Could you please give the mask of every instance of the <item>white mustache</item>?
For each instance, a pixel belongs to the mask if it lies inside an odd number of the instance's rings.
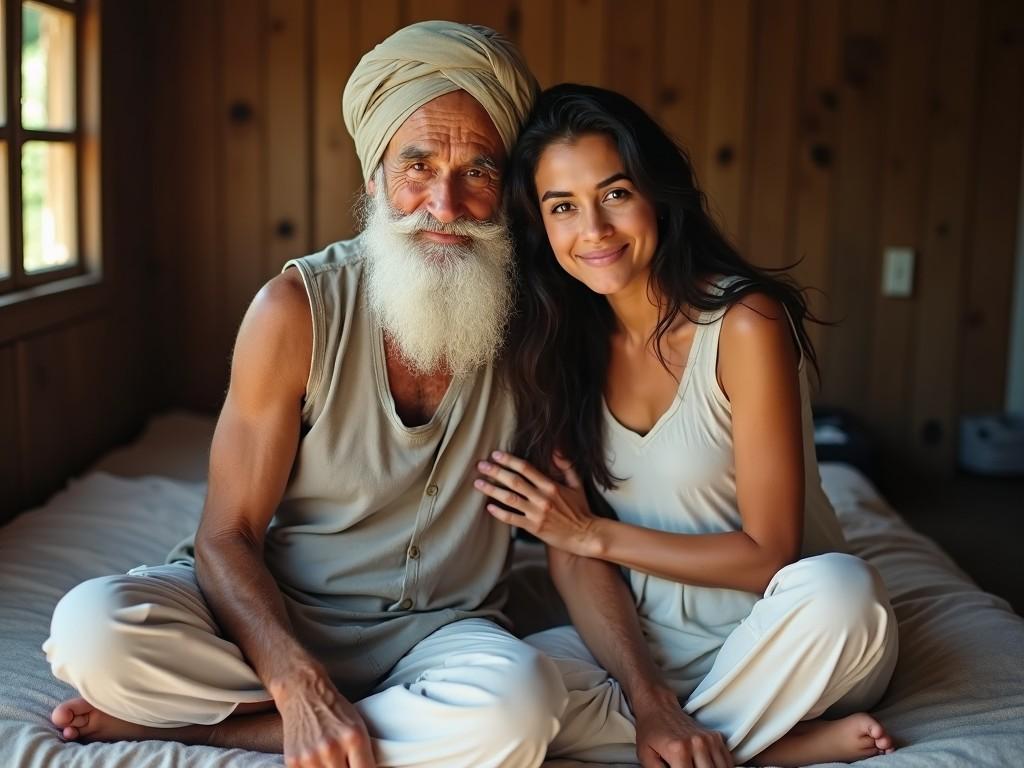
[[[398,234],[413,235],[424,231],[485,241],[490,241],[506,236],[507,230],[503,222],[497,221],[479,221],[463,217],[452,222],[442,222],[427,211],[421,210],[405,215],[391,208],[391,228]]]

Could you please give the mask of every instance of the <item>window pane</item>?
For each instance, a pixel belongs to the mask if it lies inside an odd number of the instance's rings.
[[[8,195],[7,148],[6,142],[0,142],[0,278],[10,276],[10,237]]]
[[[76,201],[75,178],[75,150],[73,142],[59,142],[29,141],[24,144],[22,159],[24,266],[26,273],[73,265],[77,260]]]
[[[75,74],[75,23],[73,14],[33,2],[24,2],[23,10],[22,92],[21,96],[22,122],[27,129],[73,130],[75,122],[74,86]]]

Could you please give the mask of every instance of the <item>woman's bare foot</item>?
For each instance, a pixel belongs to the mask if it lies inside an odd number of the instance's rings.
[[[879,722],[867,713],[857,713],[838,720],[815,720],[798,723],[790,732],[750,761],[751,765],[790,767],[823,762],[851,762],[895,751],[894,742]]]

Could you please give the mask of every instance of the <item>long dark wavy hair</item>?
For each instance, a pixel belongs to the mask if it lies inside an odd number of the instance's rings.
[[[541,216],[534,177],[542,153],[553,143],[571,143],[583,135],[603,134],[615,142],[627,176],[655,208],[658,228],[657,246],[652,259],[649,292],[661,305],[660,319],[649,341],[663,365],[662,340],[682,311],[719,311],[756,291],[780,301],[790,312],[804,356],[817,368],[817,360],[803,323],[813,320],[802,292],[786,277],[770,274],[747,263],[716,227],[709,214],[705,195],[697,188],[688,155],[642,109],[622,94],[591,86],[564,83],[541,93],[512,153],[505,188],[505,203],[517,249],[517,310],[512,321],[505,358],[517,411],[518,424],[513,450],[541,470],[558,476],[551,459],[557,449],[567,458],[590,489],[615,487],[617,480],[610,471],[606,455],[602,405],[615,319],[606,299],[563,271],[551,249]],[[739,277],[722,293],[707,290],[704,279],[718,275]]]

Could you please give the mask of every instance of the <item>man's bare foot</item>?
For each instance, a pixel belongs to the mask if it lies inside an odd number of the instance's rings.
[[[67,700],[56,707],[51,714],[51,720],[66,741],[97,742],[157,740],[172,741],[190,744],[240,748],[273,753],[282,753],[281,716],[273,709],[273,701],[238,705],[233,716],[216,725],[193,725],[182,727],[160,728],[138,725],[118,719],[98,709],[80,697]]]
[[[86,742],[97,741],[133,741],[153,739],[167,740],[175,729],[154,728],[130,723],[116,718],[92,706],[84,698],[73,698],[58,705],[51,714],[51,720],[61,733],[64,739]]]
[[[750,761],[750,765],[791,767],[823,762],[851,762],[895,751],[894,742],[879,722],[867,713],[857,713],[838,720],[815,720],[798,723],[790,732]]]

